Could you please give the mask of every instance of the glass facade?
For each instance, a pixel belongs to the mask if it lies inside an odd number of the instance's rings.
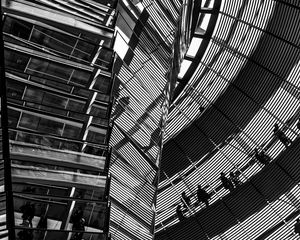
[[[7,221],[13,218],[13,223],[5,225],[5,207],[1,213],[1,239],[6,239],[6,230],[9,229],[10,239],[95,239],[103,240],[109,238],[109,226],[110,204],[109,199],[110,177],[108,172],[110,156],[109,143],[111,128],[110,119],[112,98],[111,89],[113,82],[112,71],[114,55],[113,51],[115,8],[116,3],[112,1],[86,1],[84,5],[81,1],[43,1],[6,1],[2,6],[3,51],[5,63],[6,96],[0,96],[6,99],[7,115],[1,111],[1,117],[7,121],[2,130],[8,130],[9,134],[8,142],[9,158],[3,160],[10,163],[11,176],[7,176],[6,164],[2,171],[1,179],[12,179],[11,204],[14,210],[6,213]],[[8,190],[2,187],[2,192],[9,194]],[[5,80],[1,78],[2,85]]]

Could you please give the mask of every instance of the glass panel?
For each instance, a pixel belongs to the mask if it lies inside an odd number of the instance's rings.
[[[109,94],[110,86],[112,81],[110,77],[107,77],[102,75],[98,75],[96,79],[95,84],[93,88],[94,89],[100,91],[102,93]]]
[[[12,109],[8,109],[8,113],[9,117],[8,123],[9,127],[16,127],[18,123],[20,115],[20,112],[18,111],[16,111]]]
[[[108,49],[101,49],[99,56],[96,61],[96,64],[102,67],[105,67],[106,69],[110,68],[112,60],[113,55],[113,51]]]
[[[58,123],[58,122],[42,118],[40,118],[40,119],[37,131],[38,129],[41,133],[42,132],[53,134],[57,134],[60,135],[62,131],[63,125],[62,123]]]
[[[15,100],[20,100],[22,98],[25,87],[22,85],[18,84],[18,82],[12,81],[7,81],[7,97],[10,98],[11,98],[10,101]]]
[[[43,84],[47,86],[53,87],[53,88],[69,92],[73,89],[73,86],[67,85],[66,83],[62,83],[55,81],[46,79],[42,77],[30,76],[29,77],[32,82],[35,82]]]
[[[19,71],[24,72],[25,69],[29,60],[29,56],[26,56],[22,54],[10,50],[6,50],[5,48],[5,59],[6,69],[10,69],[14,71]]]
[[[30,39],[31,41],[59,52],[64,53],[69,55],[71,53],[76,42],[76,39],[64,34],[58,33],[51,30],[42,28],[43,27],[35,26],[34,28]]]
[[[84,97],[89,97],[90,91],[89,91],[85,89],[77,88],[75,87],[73,91],[73,94]]]
[[[81,129],[80,127],[70,126],[72,125],[67,125],[64,127],[63,136],[70,138],[78,138],[79,134],[80,136]]]
[[[48,93],[45,93],[42,103],[42,104],[55,107],[61,108],[65,108],[68,100],[67,98],[61,97],[61,96]]]
[[[20,120],[19,126],[22,127],[29,129],[36,130],[38,126],[40,118],[36,116],[30,115],[32,114],[23,113]]]
[[[67,105],[67,109],[70,110],[71,110],[75,112],[83,112],[85,104],[77,101],[71,100],[69,100]]]
[[[105,143],[106,135],[106,130],[103,129],[102,131],[104,132],[101,133],[93,131],[89,131],[87,137],[87,141],[93,142],[96,143]]]
[[[24,97],[23,99],[30,102],[41,103],[43,99],[44,95],[44,93],[39,93],[38,95],[38,91],[37,89],[30,86],[28,86],[25,91]]]
[[[90,58],[94,57],[91,55],[95,53],[95,48],[96,46],[89,43],[85,42],[81,40],[79,40],[75,46],[75,48],[72,53],[71,55],[77,58],[79,58],[88,61],[93,60]]]
[[[70,78],[72,71],[72,69],[66,66],[59,64],[51,62],[45,61],[45,59],[42,59],[32,58],[28,65],[27,70],[26,68],[26,73],[41,77],[45,77],[49,79],[53,79],[61,82],[65,82]]]
[[[90,112],[91,115],[104,118],[107,117],[107,107],[97,105],[93,105]]]
[[[81,71],[83,70],[74,70],[74,73],[73,71],[72,77],[70,81],[71,82],[75,84],[85,86],[88,82],[90,78],[91,74],[87,72]]]
[[[28,40],[29,37],[31,32],[32,26],[32,24],[6,16],[4,25],[3,30],[3,32],[8,33],[21,38]]]

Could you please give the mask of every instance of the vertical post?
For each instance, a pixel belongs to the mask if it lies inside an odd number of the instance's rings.
[[[2,28],[3,30],[2,11],[2,4],[0,4],[1,15],[0,22],[1,27],[0,48],[0,86],[1,108],[1,114],[2,136],[2,143],[4,166],[4,179],[5,179],[4,183],[5,187],[6,203],[6,220],[9,240],[15,240],[14,221],[14,209],[12,189],[11,168],[9,144],[8,120],[7,100],[6,91],[5,65],[4,54],[4,48],[3,33]]]
[[[111,157],[112,149],[110,146],[108,150],[107,149],[107,154],[105,162],[104,172],[108,174],[109,170]]]
[[[60,230],[61,229],[64,230],[68,230],[68,225],[70,221],[72,213],[73,212],[76,201],[72,200],[71,202],[68,202],[67,207],[68,211],[67,215],[65,219],[63,219],[61,226]],[[71,190],[69,197],[70,199],[73,198],[74,198],[74,196],[76,189],[75,187],[72,187]]]
[[[107,178],[104,194],[104,200],[107,201],[109,200],[110,187],[111,183],[111,175],[109,174],[108,173]]]
[[[76,202],[77,201],[72,200],[72,202],[67,205],[68,210],[68,214],[66,219],[63,219],[61,226],[61,228],[59,228],[67,231],[68,230],[68,226],[74,209]],[[75,193],[76,188],[74,187],[72,187],[69,198],[73,198]],[[73,232],[69,232],[68,235],[67,240],[71,239],[72,233]]]
[[[111,206],[111,202],[109,201],[108,200],[107,205],[105,219],[105,223],[104,230],[103,228],[104,233],[109,234],[109,228],[110,224],[109,226],[110,220],[110,216]]]

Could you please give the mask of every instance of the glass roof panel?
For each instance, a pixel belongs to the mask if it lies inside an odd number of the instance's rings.
[[[188,50],[186,54],[189,57],[195,57],[196,54],[200,46],[203,39],[201,38],[193,37]]]
[[[124,58],[129,48],[125,40],[124,39],[123,35],[120,34],[120,31],[117,31],[115,39],[114,50],[120,57],[121,59],[125,59]]]
[[[181,64],[180,71],[178,75],[178,77],[179,79],[183,77],[188,69],[192,62],[188,60],[184,59]]]

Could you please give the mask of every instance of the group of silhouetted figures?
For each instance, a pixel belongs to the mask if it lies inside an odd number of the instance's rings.
[[[226,177],[225,173],[221,171],[220,178],[223,187],[231,192],[235,191],[235,188],[239,187],[242,183],[239,178],[240,172],[239,171],[235,172],[230,172],[228,177]],[[191,200],[189,196],[188,197],[184,191],[181,196],[182,207],[179,203],[176,209],[176,212],[179,220],[181,221],[185,219],[183,212],[184,209],[189,209],[191,205]],[[286,135],[283,131],[279,129],[279,125],[275,122],[273,132],[275,137],[287,148],[292,144],[292,140],[286,136]],[[264,165],[270,164],[271,157],[267,155],[263,149],[259,150],[258,148],[254,148],[254,156],[257,161]],[[208,208],[209,204],[209,199],[211,198],[210,194],[205,191],[199,184],[198,186],[197,193],[198,203],[203,202]],[[299,119],[296,126],[300,131],[300,119]],[[300,219],[297,226],[300,234]],[[183,205],[183,210],[182,208]]]
[[[207,193],[207,191],[200,186],[202,185],[198,185],[197,194],[198,201],[200,204],[200,202],[204,203],[208,208],[209,205],[209,200],[211,197],[209,193]],[[184,208],[188,209],[189,208],[191,204],[191,200],[189,196],[187,196],[185,192],[182,192],[181,199],[182,204],[183,204]],[[176,212],[178,217],[180,221],[184,220],[185,218],[182,211],[181,206],[181,205],[178,205],[176,209]]]
[[[238,177],[236,173],[230,172],[228,179],[225,175],[226,174],[222,172],[220,178],[222,185],[224,188],[230,190],[228,191],[232,191],[237,187],[241,185],[241,182]],[[204,203],[208,208],[211,196],[206,190],[201,187],[201,185],[198,185],[197,192],[197,196],[198,202],[196,203]],[[185,192],[182,192],[181,199],[182,204],[184,208],[185,209],[189,209],[191,206],[191,200],[189,196],[187,196]],[[183,214],[182,207],[181,205],[177,205],[176,212],[178,217],[180,221],[184,220],[185,218]]]
[[[22,221],[21,226],[25,227],[26,228],[18,232],[17,237],[18,235],[19,240],[33,240],[34,236],[32,227],[33,227],[32,221],[35,215],[35,204],[30,203],[32,202],[27,201],[25,204],[20,207],[20,210],[22,214]],[[74,212],[71,217],[70,222],[73,224],[72,229],[76,232],[72,234],[71,240],[82,240],[82,239],[85,229],[84,224],[85,226],[85,220],[83,216],[83,211],[81,207],[78,207]],[[37,233],[40,232],[38,239],[44,239],[44,235],[45,233],[44,229],[47,229],[47,218],[44,213],[42,215],[39,222],[37,226]]]
[[[225,173],[221,172],[220,177],[221,182],[223,187],[231,192],[237,187],[241,185],[242,184],[238,176],[238,173],[231,172],[229,173],[229,177],[226,177]]]
[[[286,148],[290,146],[292,144],[292,140],[286,136],[286,134],[281,130],[280,130],[278,125],[277,122],[274,126],[273,132],[276,139],[278,139]],[[270,163],[271,159],[265,152],[264,150],[259,151],[256,147],[254,150],[255,155],[254,155],[255,157],[261,164],[266,165]],[[298,120],[297,127],[300,131],[300,120]]]

